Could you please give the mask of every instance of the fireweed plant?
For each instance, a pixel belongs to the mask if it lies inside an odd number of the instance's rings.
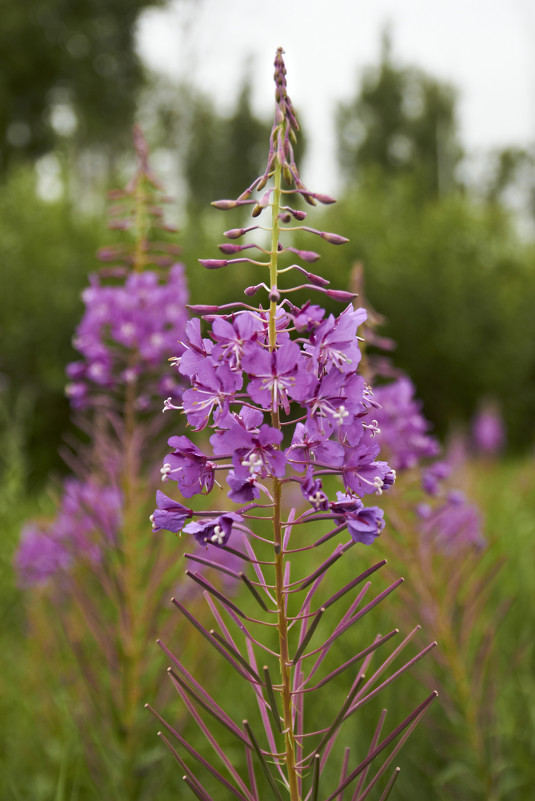
[[[83,740],[85,759],[94,781],[106,797],[140,797],[155,777],[148,769],[148,727],[142,704],[155,678],[146,646],[162,629],[168,616],[158,591],[172,591],[176,577],[176,555],[165,542],[145,537],[146,517],[152,506],[152,468],[161,452],[157,450],[167,422],[161,415],[161,392],[180,398],[182,378],[162,377],[161,365],[183,334],[187,318],[187,291],[182,264],[176,262],[177,247],[162,238],[171,228],[164,220],[162,205],[166,198],[150,167],[147,146],[139,128],[134,131],[138,170],[125,189],[112,192],[111,227],[117,230],[122,242],[99,251],[105,264],[82,295],[86,309],[73,341],[82,358],[69,366],[67,392],[83,435],[63,454],[72,470],[61,489],[57,515],[53,521],[29,523],[24,529],[15,561],[20,583],[27,591],[28,610],[37,659],[49,668],[52,680],[63,686]]]
[[[430,716],[426,722],[435,751],[443,761],[446,779],[436,781],[447,792],[468,792],[470,797],[492,799],[499,797],[503,761],[494,710],[498,679],[491,668],[497,645],[497,630],[510,604],[506,598],[495,604],[491,592],[503,563],[490,553],[482,529],[482,516],[479,509],[457,486],[470,486],[462,456],[448,452],[444,455],[438,442],[430,433],[431,426],[424,416],[412,382],[392,362],[387,354],[396,344],[378,335],[376,329],[385,320],[368,306],[368,318],[364,325],[366,348],[360,369],[374,386],[374,396],[380,405],[374,412],[380,428],[378,439],[389,463],[396,469],[397,483],[383,500],[391,534],[384,546],[392,572],[402,570],[409,580],[403,604],[393,605],[389,611],[409,624],[416,619],[421,620],[426,630],[440,642],[441,647],[433,652],[434,659],[421,662],[416,670],[425,685],[439,688],[442,714]],[[363,275],[361,267],[355,271],[353,283],[362,293]],[[494,443],[494,420],[489,428]]]
[[[150,706],[167,731],[159,733],[182,767],[184,781],[199,800],[234,797],[243,801],[290,798],[335,801],[350,787],[353,800],[367,798],[437,694],[433,692],[398,725],[385,734],[383,710],[366,751],[347,747],[338,760],[329,759],[348,719],[434,647],[432,642],[391,674],[388,669],[414,635],[416,629],[385,657],[385,646],[400,633],[397,629],[372,638],[340,664],[335,656],[342,637],[400,584],[400,578],[371,600],[365,598],[370,586],[368,578],[385,564],[382,560],[331,593],[324,580],[331,569],[353,546],[372,543],[384,528],[383,511],[362,499],[388,491],[396,477],[387,463],[378,459],[376,400],[358,370],[360,355],[357,331],[367,313],[350,305],[354,294],[329,288],[329,282],[308,268],[318,257],[314,251],[294,249],[290,243],[293,230],[306,231],[338,246],[347,241],[344,237],[305,226],[306,212],[296,207],[296,201],[330,203],[334,200],[305,188],[293,159],[293,145],[298,126],[288,92],[281,48],[275,58],[276,109],[266,169],[237,199],[216,201],[213,205],[221,210],[250,207],[254,224],[224,232],[229,243],[219,246],[225,258],[200,260],[209,271],[248,262],[266,274],[266,280],[244,290],[248,299],[264,290],[268,308],[243,302],[190,307],[208,326],[205,336],[198,316],[187,323],[184,353],[176,360],[178,373],[190,382],[179,405],[168,399],[163,410],[179,410],[194,431],[213,430],[204,451],[186,436],[173,436],[161,471],[165,483],[175,482],[183,500],[207,494],[225,482],[232,508],[196,510],[158,490],[152,529],[185,533],[198,543],[239,557],[240,569],[218,568],[247,591],[241,605],[199,572],[199,567],[218,565],[201,553],[185,554],[190,563],[186,576],[202,589],[216,626],[207,630],[179,599],[172,603],[215,651],[214,657],[235,672],[256,698],[261,729],[251,720],[234,720],[232,698],[220,702],[162,642],[170,662],[169,675],[179,695],[212,749],[213,757],[206,757]],[[316,292],[346,304],[337,318],[308,300],[297,306],[290,299],[295,291]],[[330,712],[317,729],[309,730],[306,723],[321,698]],[[230,737],[244,749],[245,763],[240,771],[221,737]],[[333,709],[329,698],[345,678],[349,685],[341,708]],[[305,278],[305,284],[281,288],[278,276],[292,272]],[[381,798],[387,797],[399,773],[397,768],[385,781]],[[333,761],[338,761],[333,787],[324,786]],[[257,232],[260,241],[239,243],[248,232]],[[230,536],[241,539],[242,554],[229,544]],[[304,572],[312,554],[321,554],[310,572]],[[269,216],[264,226],[257,221],[264,211]],[[216,690],[220,666],[213,664]]]

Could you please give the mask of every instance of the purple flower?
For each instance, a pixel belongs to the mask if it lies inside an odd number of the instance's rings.
[[[313,507],[317,511],[327,511],[329,508],[329,501],[328,497],[324,491],[322,483],[320,479],[314,479],[312,468],[308,467],[305,478],[301,483],[301,490],[304,497]]]
[[[441,461],[436,461],[425,470],[422,475],[422,486],[425,492],[433,496],[438,495],[440,490],[440,484],[451,474],[451,467],[447,462]]]
[[[250,431],[243,427],[240,423],[233,419],[229,421],[228,426],[225,430],[216,432],[210,439],[216,456],[232,456],[235,476],[240,476],[244,471],[253,477],[273,475],[279,477],[284,477],[286,461],[285,454],[278,449],[283,437],[282,432],[265,424],[258,429]]]
[[[254,349],[249,350],[243,359],[243,368],[252,378],[248,387],[248,391],[252,400],[267,409],[271,408],[276,409],[279,404],[283,406],[284,410],[288,413],[289,409],[288,395],[296,399],[302,399],[307,391],[308,385],[307,376],[303,371],[304,363],[299,371],[301,356],[301,352],[297,344],[288,340],[281,344],[279,348],[271,352],[258,346]]]
[[[231,322],[219,317],[214,320],[212,326],[212,334],[216,342],[212,352],[212,358],[226,361],[232,370],[240,370],[242,365],[242,359],[247,348],[261,336],[264,340],[264,329],[261,321],[249,312],[244,312],[233,317]]]
[[[165,495],[164,493],[158,490],[156,494],[157,508],[150,517],[153,533],[163,529],[175,533],[180,532],[185,524],[185,521],[193,516],[193,511]]]
[[[201,450],[185,436],[175,436],[168,439],[168,444],[176,450],[165,458],[161,472],[163,481],[170,480],[175,480],[182,495],[189,498],[196,494],[202,493],[206,494],[210,492],[213,486],[215,466]]]
[[[41,527],[32,523],[23,528],[19,545],[15,557],[15,566],[18,576],[19,583],[22,588],[44,585],[58,572],[67,570],[71,567],[73,560],[72,555],[64,543],[55,537],[52,527]]]
[[[479,509],[473,504],[469,503],[463,493],[457,490],[451,490],[446,497],[436,508],[426,504],[422,505],[416,510],[421,520],[421,527],[423,536],[434,544],[436,548],[448,554],[458,553],[464,548],[471,547],[482,548],[486,544],[482,531],[482,523]]]
[[[331,507],[334,513],[340,515],[347,524],[348,530],[354,542],[359,542],[367,545],[371,544],[384,528],[383,510],[375,506],[369,507],[365,507],[360,499],[337,491],[337,501],[332,503]]]
[[[295,327],[298,331],[312,331],[321,322],[325,315],[325,310],[320,307],[321,306],[311,304],[308,300],[300,309],[298,308],[295,309],[293,318]]]
[[[209,360],[204,360],[200,365],[193,379],[193,387],[184,391],[182,396],[183,410],[191,426],[196,430],[200,430],[206,427],[212,414],[216,412],[223,414],[228,411],[230,403],[235,399],[236,392],[241,388],[243,381],[241,373],[233,370],[225,363],[215,367]]]
[[[344,483],[346,489],[359,495],[374,493],[381,494],[384,488],[388,488],[393,482],[395,475],[386,462],[374,460],[379,452],[379,445],[365,429],[359,435],[359,443],[353,447],[346,447],[344,463],[342,470]]]
[[[200,520],[189,523],[182,529],[184,533],[192,534],[200,545],[213,545],[219,547],[226,545],[232,532],[233,523],[238,523],[243,521],[243,517],[236,513],[230,512],[226,512],[215,519]]]
[[[503,421],[497,409],[490,405],[481,410],[474,419],[472,425],[472,436],[475,447],[478,452],[491,456],[498,454],[504,448],[506,437]]]
[[[185,349],[181,357],[177,359],[178,369],[181,374],[191,379],[197,372],[199,368],[205,361],[213,349],[213,342],[210,340],[201,336],[200,320],[195,318],[187,322],[185,329],[186,337]]]
[[[82,408],[90,404],[93,396],[106,392],[121,392],[125,382],[141,380],[145,393],[152,398],[158,394],[159,366],[177,350],[177,340],[182,338],[186,320],[187,289],[182,264],[174,264],[162,281],[156,272],[130,273],[123,285],[104,285],[98,275],[90,275],[90,286],[81,294],[86,309],[73,341],[83,359],[68,366],[67,374],[71,382],[65,390],[75,407]],[[173,387],[178,387],[176,380]]]
[[[361,356],[358,345],[356,332],[358,327],[366,320],[367,314],[363,308],[355,310],[350,304],[336,319],[332,314],[316,328],[313,334],[309,348],[317,371],[332,365],[344,373],[353,372],[357,369]]]
[[[387,448],[389,460],[396,470],[403,470],[413,467],[422,460],[438,456],[439,446],[436,440],[427,433],[431,426],[421,413],[421,403],[414,398],[415,389],[409,379],[404,376],[388,384],[374,388],[375,399],[379,405],[374,414],[380,430],[380,443]]]
[[[344,447],[338,442],[329,439],[330,432],[326,435],[317,422],[313,419],[304,424],[299,421],[295,427],[291,445],[286,452],[287,459],[296,471],[301,472],[308,463],[319,463],[335,469],[340,468],[344,460]]]
[[[55,519],[44,525],[31,524],[24,529],[15,560],[21,584],[25,586],[44,583],[56,573],[70,569],[74,564],[84,562],[95,564],[101,560],[105,550],[116,545],[119,531],[122,521],[122,495],[116,488],[111,486],[105,487],[90,479],[83,481],[68,477],[64,482],[60,505]]]

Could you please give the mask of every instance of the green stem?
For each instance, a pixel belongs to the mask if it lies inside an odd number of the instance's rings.
[[[288,633],[288,624],[285,605],[284,570],[285,564],[282,538],[281,507],[282,481],[274,477],[273,482],[273,528],[275,559],[275,591],[278,613],[278,627],[282,702],[284,723],[285,751],[285,760],[291,801],[300,801],[300,797],[296,766],[296,747],[292,716],[292,667],[289,654]],[[276,297],[279,235],[280,231],[281,165],[277,162],[274,173],[274,186],[272,206],[272,228],[270,270],[270,288],[273,294],[270,304],[269,325],[269,346],[272,351],[276,348],[276,316],[277,302]],[[281,430],[278,408],[273,403],[271,416],[274,429]]]

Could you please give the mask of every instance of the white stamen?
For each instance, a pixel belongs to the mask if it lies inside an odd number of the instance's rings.
[[[168,480],[170,472],[171,472],[171,465],[168,463],[164,463],[163,467],[160,470],[162,483]]]
[[[250,475],[254,475],[261,471],[263,466],[263,461],[261,457],[256,453],[252,452],[247,459],[243,460],[240,464],[244,467],[248,467]]]
[[[336,421],[338,425],[342,425],[345,418],[349,416],[349,412],[348,412],[343,404],[336,411],[332,412],[333,417]]]
[[[314,494],[309,496],[309,501],[315,508],[317,511],[325,499],[325,494],[318,489]]]
[[[222,529],[219,525],[215,525],[214,532],[210,538],[212,543],[219,545],[223,545],[225,535]]]
[[[369,430],[372,438],[381,433],[381,429],[379,427],[377,420],[372,420],[371,424],[367,424],[363,423],[363,428]]]

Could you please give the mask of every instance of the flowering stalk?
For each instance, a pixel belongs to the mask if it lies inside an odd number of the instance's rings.
[[[316,291],[344,303],[353,300],[354,294],[330,289],[328,280],[293,262],[295,256],[308,265],[319,258],[313,251],[297,250],[287,242],[293,231],[304,230],[337,245],[348,241],[342,236],[300,225],[308,216],[291,201],[301,198],[310,205],[334,202],[330,197],[309,191],[301,181],[292,152],[298,124],[286,88],[286,72],[280,48],[275,59],[276,108],[266,169],[238,198],[214,202],[222,210],[250,205],[254,219],[270,208],[270,225],[228,230],[224,236],[234,241],[257,229],[269,232],[269,251],[257,243],[220,247],[225,255],[240,254],[254,247],[264,258],[204,259],[200,264],[212,270],[247,261],[266,271],[266,281],[244,290],[248,299],[265,289],[270,309],[243,303],[192,307],[207,323],[209,336],[203,336],[198,318],[188,323],[183,353],[177,360],[178,372],[190,382],[178,406],[169,397],[163,409],[180,411],[194,430],[212,429],[208,453],[184,436],[169,439],[173,451],[163,460],[162,479],[175,482],[184,500],[208,494],[225,477],[233,510],[191,508],[159,491],[152,520],[155,533],[163,529],[193,535],[198,543],[241,558],[243,570],[219,569],[247,591],[247,598],[234,600],[196,570],[195,564],[213,562],[191,554],[187,576],[202,588],[218,629],[207,629],[177,600],[174,605],[242,682],[246,681],[256,699],[263,736],[249,719],[239,724],[166,646],[172,682],[223,766],[221,772],[155,712],[178,746],[162,735],[181,766],[187,786],[203,801],[213,797],[204,780],[207,776],[238,798],[248,801],[268,797],[333,801],[355,782],[354,799],[364,799],[384,774],[394,757],[435,696],[434,692],[386,736],[382,736],[383,714],[369,749],[352,771],[345,753],[341,775],[332,793],[320,786],[325,766],[346,721],[434,646],[432,642],[391,674],[389,665],[406,649],[412,634],[382,660],[378,655],[398,631],[375,638],[350,659],[333,668],[334,651],[340,639],[400,585],[400,579],[368,601],[369,577],[384,565],[381,561],[333,592],[326,579],[335,564],[357,543],[371,544],[385,527],[381,508],[363,505],[362,496],[379,495],[393,485],[395,474],[386,462],[378,460],[377,425],[367,414],[378,405],[358,370],[360,354],[356,332],[367,313],[348,305],[336,319],[308,300],[298,307],[286,296],[296,291]],[[305,702],[313,692],[314,703],[306,705],[311,715],[326,686],[331,692],[342,674],[354,676],[341,708],[307,731],[305,724]],[[244,775],[230,763],[208,720],[215,722],[245,748]],[[286,288],[279,286],[279,274],[292,271],[305,275],[308,283]],[[380,756],[384,760],[370,779],[369,767]],[[350,538],[332,547],[333,540],[347,531]],[[202,767],[203,780],[195,775],[190,762]],[[338,477],[344,489],[330,497]],[[398,773],[394,773],[382,797],[386,797]],[[347,607],[332,620],[332,608]]]
[[[82,358],[68,367],[70,382],[66,390],[88,443],[77,442],[64,455],[74,474],[64,482],[56,520],[48,524],[33,524],[25,529],[17,556],[20,583],[43,603],[49,623],[41,627],[41,637],[59,627],[56,640],[67,643],[69,659],[77,662],[78,674],[69,679],[75,712],[83,711],[84,725],[79,728],[85,741],[88,765],[107,796],[138,796],[142,784],[155,778],[138,770],[146,747],[145,727],[140,719],[141,702],[151,681],[146,645],[162,627],[165,611],[155,590],[174,582],[169,569],[174,560],[166,543],[144,536],[155,444],[164,433],[166,421],[158,409],[162,391],[171,392],[174,399],[179,400],[182,382],[161,375],[161,364],[174,348],[185,327],[187,293],[182,264],[176,262],[177,247],[161,240],[161,232],[171,229],[164,221],[161,204],[166,199],[149,165],[147,145],[139,129],[133,131],[138,163],[136,173],[125,189],[112,192],[111,227],[122,232],[122,243],[100,250],[100,259],[107,263],[83,293],[86,309],[74,340]],[[42,647],[56,656],[55,675],[63,673],[63,649],[47,641]],[[102,756],[95,760],[95,740],[101,744]]]

